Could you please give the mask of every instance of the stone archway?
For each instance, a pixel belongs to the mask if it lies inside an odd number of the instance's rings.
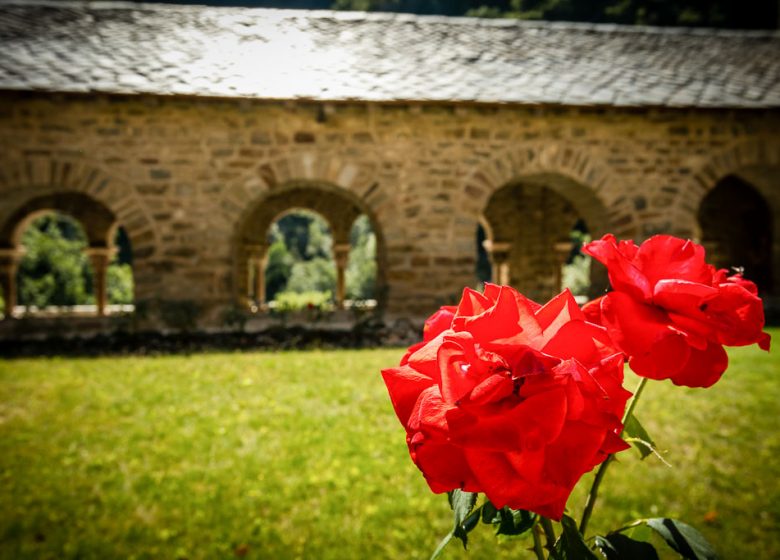
[[[108,304],[107,274],[109,264],[115,252],[113,237],[117,227],[116,217],[106,206],[85,194],[77,192],[57,192],[51,194],[34,197],[13,212],[0,227],[0,245],[3,251],[4,262],[2,278],[2,288],[4,300],[9,310],[8,316],[12,316],[17,300],[16,274],[23,254],[21,243],[22,232],[37,218],[50,212],[58,212],[73,218],[83,229],[87,239],[86,254],[93,268],[95,296],[98,315],[105,315]]]
[[[492,234],[485,243],[493,268],[493,277],[496,282],[515,286],[529,297],[542,301],[548,299],[561,290],[562,268],[572,254],[573,246],[571,234],[576,225],[584,223],[589,231],[599,235],[603,232],[603,212],[593,212],[593,207],[588,208],[587,215],[576,206],[575,202],[560,193],[561,189],[552,187],[572,180],[562,177],[545,174],[526,177],[517,180],[496,191],[491,197],[484,211],[484,219],[489,223]],[[598,267],[593,267],[591,275],[591,288],[588,295],[594,296],[606,287],[605,280]],[[590,222],[596,226],[591,231]]]
[[[293,210],[306,210],[321,215],[329,225],[333,239],[333,254],[337,270],[335,299],[337,307],[343,307],[346,291],[346,271],[350,248],[350,233],[355,220],[364,214],[368,216],[377,239],[377,283],[378,305],[382,304],[381,296],[384,292],[383,239],[375,217],[365,203],[350,192],[330,184],[313,181],[292,181],[267,193],[252,205],[240,221],[236,236],[235,249],[236,301],[243,306],[249,306],[252,300],[256,300],[261,306],[266,303],[265,286],[265,271],[269,246],[266,237],[271,225],[283,215]]]
[[[709,262],[720,268],[728,268],[737,267],[743,270],[745,277],[755,282],[761,293],[774,293],[773,268],[773,216],[768,202],[750,183],[735,175],[728,175],[719,181],[702,200],[698,213],[698,223],[700,230],[700,238],[707,251]]]
[[[100,255],[110,250],[107,240],[113,240],[113,234],[119,225],[124,229],[133,248],[133,274],[136,301],[151,297],[158,279],[152,267],[145,264],[155,255],[158,245],[155,227],[133,189],[86,162],[45,157],[28,157],[26,158],[0,159],[0,191],[6,202],[0,209],[0,228],[4,233],[0,240],[0,269],[3,277],[9,277],[21,258],[14,235],[23,229],[21,221],[42,210],[57,210],[71,215],[79,214],[82,222],[89,222],[88,234],[95,259],[102,261],[109,257]],[[103,218],[89,217],[89,209],[103,208],[98,213]],[[107,214],[113,215],[113,223],[106,228]],[[79,210],[80,204],[85,204],[85,210]]]
[[[732,146],[707,159],[694,173],[691,188],[687,189],[682,206],[693,211],[691,235],[706,245],[709,259],[720,267],[744,266],[747,278],[756,281],[763,293],[771,298],[764,301],[775,308],[780,290],[777,283],[780,279],[780,145],[769,141],[749,141]]]
[[[479,211],[482,223],[488,223],[486,247],[493,265],[493,281],[514,285],[530,297],[545,300],[560,291],[561,267],[570,255],[572,247],[570,233],[577,222],[583,222],[594,239],[612,230],[616,219],[621,223],[633,223],[633,216],[623,216],[620,208],[609,209],[602,192],[612,179],[603,168],[592,162],[586,154],[572,148],[557,146],[529,146],[521,149],[506,153],[477,170],[466,183],[463,195],[463,205]],[[607,277],[602,267],[592,267],[590,274],[590,297],[596,297],[607,287]]]

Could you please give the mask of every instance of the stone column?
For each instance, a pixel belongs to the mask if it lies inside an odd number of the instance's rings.
[[[500,285],[509,285],[510,281],[510,272],[509,257],[511,250],[511,242],[496,242],[489,240],[484,240],[483,246],[487,252],[492,267],[491,278],[494,283]]]
[[[247,259],[247,291],[246,304],[247,308],[251,309],[254,301],[259,309],[263,308],[267,303],[266,294],[265,270],[267,263],[269,245],[264,243],[257,244],[245,244],[244,249]]]
[[[116,248],[102,247],[89,247],[85,251],[93,267],[94,277],[95,298],[98,316],[102,316],[106,315],[108,303],[107,280],[107,273],[108,267],[116,252]]]
[[[17,275],[19,264],[24,253],[23,249],[19,248],[4,248],[0,250],[0,284],[2,288],[2,294],[5,305],[5,318],[12,318],[17,302]]]
[[[344,302],[346,294],[346,270],[348,263],[349,252],[351,247],[350,243],[335,243],[333,247],[333,252],[337,270],[336,295],[336,306],[339,310],[344,308]]]

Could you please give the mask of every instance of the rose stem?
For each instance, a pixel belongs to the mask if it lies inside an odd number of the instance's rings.
[[[554,548],[556,537],[552,524],[549,518],[542,516],[540,518],[540,522],[545,534],[548,549],[552,555],[555,555]]]
[[[540,534],[541,529],[539,525],[536,523],[532,529],[532,533],[534,542],[534,551],[536,556],[538,560],[545,560],[544,553],[539,532]]]
[[[602,463],[597,471],[589,493],[586,502],[579,528],[580,532],[584,535],[594,507],[598,494],[599,487],[609,465],[613,460],[614,455],[609,455],[606,460]],[[623,427],[619,435],[622,436],[627,422],[633,414],[633,412],[648,379],[643,377],[641,379],[625,413],[622,420]]]

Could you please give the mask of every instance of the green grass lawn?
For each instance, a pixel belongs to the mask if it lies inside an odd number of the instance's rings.
[[[32,359],[0,361],[0,558],[300,558],[426,558],[449,528],[450,514],[445,497],[432,495],[406,453],[403,430],[394,415],[378,370],[398,361],[402,350],[211,354],[189,356],[82,359]],[[780,434],[777,427],[780,396],[780,358],[752,349],[731,350],[732,366],[722,381],[710,390],[684,390],[667,383],[650,383],[637,412],[673,467],[651,458],[641,463],[628,451],[610,470],[591,529],[611,528],[636,517],[671,515],[698,526],[725,559],[767,559],[780,557]],[[446,558],[529,558],[526,539],[496,541],[488,527],[477,528],[468,554],[452,544]],[[578,517],[584,493],[584,483],[569,503]],[[637,380],[631,375],[626,384],[632,388]]]

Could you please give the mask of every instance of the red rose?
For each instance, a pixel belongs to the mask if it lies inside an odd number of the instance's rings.
[[[509,287],[487,284],[483,295],[467,288],[456,311],[447,322],[438,311],[431,319],[437,336],[410,349],[399,367],[382,371],[397,416],[406,429],[410,455],[435,493],[456,489],[485,493],[495,506],[529,510],[559,520],[568,497],[580,477],[613,453],[628,447],[618,436],[625,404],[630,394],[622,388],[623,361],[602,327],[587,322],[568,290],[541,307]]]
[[[769,350],[770,336],[762,331],[764,324],[764,311],[755,285],[738,274],[728,278],[726,270],[717,270],[705,262],[705,251],[699,244],[666,235],[653,236],[638,247],[631,241],[617,241],[613,235],[605,235],[602,239],[585,244],[582,251],[606,264],[613,291],[585,306],[584,311],[589,320],[604,325],[619,348],[628,356],[630,366],[638,375],[654,379],[671,379],[674,384],[694,387],[709,387],[719,379],[727,367],[727,356],[722,345],[737,346],[758,342],[762,349]]]

